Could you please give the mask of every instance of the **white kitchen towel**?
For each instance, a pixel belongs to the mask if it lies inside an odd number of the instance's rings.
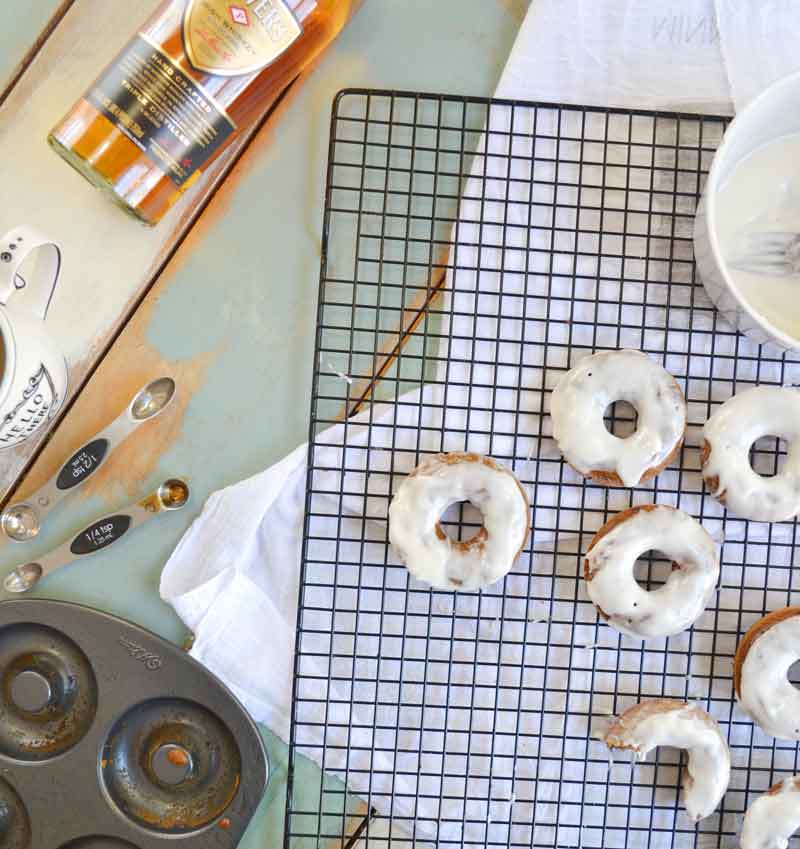
[[[732,99],[737,112],[776,80],[800,68],[797,37],[800,26],[800,5],[794,0],[715,0],[719,39],[726,72],[730,82]]]
[[[496,92],[497,97],[522,98],[605,106],[728,114],[741,108],[776,79],[800,68],[796,39],[800,28],[800,8],[795,0],[673,0],[669,3],[654,3],[649,0],[614,0],[602,3],[591,0],[533,0]]]
[[[549,230],[527,229],[525,179],[509,182],[504,171],[507,160],[477,157],[459,212],[459,268],[471,266],[478,240],[503,247],[481,249],[481,292],[498,291],[503,268],[503,317],[493,329],[495,342],[472,342],[476,272],[460,271],[448,282],[455,316],[442,335],[452,331],[447,406],[432,385],[404,396],[402,404],[376,408],[322,435],[315,457],[317,489],[333,492],[328,506],[333,535],[385,540],[386,475],[370,475],[375,471],[409,472],[415,451],[463,449],[464,408],[471,406],[470,427],[478,434],[489,430],[489,412],[507,392],[542,397],[544,370],[522,371],[478,364],[496,361],[500,344],[518,344],[522,294],[543,278],[522,273],[528,259],[520,248],[528,237],[532,248],[548,247]],[[786,4],[769,4],[782,21],[752,32],[753,17],[741,11],[747,4],[718,0],[718,21],[712,0],[681,0],[658,12],[648,0],[603,3],[533,0],[497,90],[499,97],[723,113],[754,95],[753,79],[767,80],[758,69],[769,55],[769,77],[778,72],[771,37],[779,29],[786,44],[800,33],[800,24]],[[161,593],[197,637],[191,653],[229,685],[255,717],[286,739],[290,716],[294,644],[308,449],[303,445],[280,463],[256,476],[213,495],[168,562],[162,577]],[[414,801],[415,789],[404,777],[393,778],[397,763],[362,746],[322,765],[344,776],[353,792],[367,794],[380,809],[391,804],[395,816],[416,820],[418,837],[458,840],[461,835],[453,824],[438,829],[436,823],[465,815],[458,799]],[[510,446],[497,436],[492,444],[496,452],[524,459],[554,453],[551,439],[539,446],[532,435]],[[514,796],[513,779],[506,788],[492,784],[491,797],[506,800],[490,805],[483,818],[505,820]],[[328,713],[327,746],[345,754],[351,741],[346,722],[332,722]],[[306,754],[321,742],[326,715],[321,705],[318,716],[304,716],[307,728],[319,727],[320,740],[305,740]],[[500,612],[499,597],[489,594],[480,613],[490,626]],[[501,689],[483,721],[493,728],[493,712],[509,711]],[[490,129],[508,129],[509,110],[492,110]],[[492,134],[489,151],[508,156],[508,136]],[[465,828],[464,839],[484,840],[485,821]],[[523,132],[533,113],[517,109],[514,130]],[[359,717],[357,705],[349,718],[352,726],[369,727],[370,717]],[[693,351],[708,348],[708,333],[693,339]],[[491,765],[473,767],[472,779],[488,776]],[[454,663],[482,658],[459,656],[461,642],[454,642]],[[477,203],[490,224],[477,231]],[[419,740],[410,739],[397,750],[419,748]],[[518,431],[534,435],[538,428],[522,423]],[[798,65],[787,51],[785,73]],[[338,699],[333,683],[326,692],[330,703]],[[394,444],[390,429],[375,424],[398,424]],[[520,228],[502,228],[504,216]],[[470,604],[466,593],[454,604]],[[480,645],[480,651],[493,652],[492,644]],[[366,469],[367,441],[371,466]],[[740,353],[750,345],[742,339]]]
[[[723,63],[714,0],[672,0],[668,3],[655,3],[650,0],[533,0],[497,89],[496,96],[604,106],[727,114],[731,112],[731,86]],[[756,55],[747,58],[743,73],[760,60],[757,35],[753,37]],[[745,5],[749,0],[731,1],[730,5]],[[730,62],[735,69],[738,53]]]

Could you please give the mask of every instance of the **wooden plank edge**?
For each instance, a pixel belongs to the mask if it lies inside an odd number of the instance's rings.
[[[378,360],[374,373],[370,376],[358,378],[354,392],[358,396],[356,400],[345,404],[345,409],[337,416],[341,420],[357,415],[373,394],[378,384],[392,366],[429,310],[443,294],[447,278],[449,246],[433,264],[427,288],[416,296],[408,307],[404,309],[398,322],[397,341],[385,344],[378,352]]]
[[[350,849],[362,843],[362,836],[367,830],[370,823],[378,813],[374,807],[363,814],[363,818],[348,840],[342,844],[342,849]],[[366,810],[366,805],[363,806]]]
[[[64,17],[77,0],[62,0],[39,35],[13,71],[6,86],[0,93],[0,109],[4,104],[13,90]]]
[[[351,813],[345,814],[342,825],[342,834],[336,837],[332,837],[323,844],[330,849],[350,849],[357,844],[372,818],[376,813],[375,809],[369,809],[366,803],[360,798],[356,798],[356,807]]]

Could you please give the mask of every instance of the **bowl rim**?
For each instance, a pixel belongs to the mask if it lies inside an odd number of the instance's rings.
[[[736,285],[722,257],[715,224],[716,210],[716,198],[719,180],[719,175],[725,155],[730,147],[738,126],[766,102],[780,93],[782,89],[800,85],[800,69],[778,79],[771,84],[735,115],[724,134],[722,142],[715,152],[703,194],[705,201],[704,216],[708,238],[715,264],[728,290],[732,294],[740,308],[761,328],[780,343],[784,348],[795,349],[800,348],[800,336],[795,337],[777,327],[765,316],[753,308]]]

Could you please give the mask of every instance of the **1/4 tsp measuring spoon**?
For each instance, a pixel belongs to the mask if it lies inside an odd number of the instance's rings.
[[[188,484],[182,479],[175,478],[165,481],[154,493],[128,507],[97,520],[61,545],[41,558],[18,566],[7,575],[3,583],[6,592],[20,594],[32,589],[43,577],[61,567],[108,547],[145,522],[164,512],[179,510],[188,503],[190,492]]]

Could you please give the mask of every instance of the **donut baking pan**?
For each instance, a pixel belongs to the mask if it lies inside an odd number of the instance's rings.
[[[732,516],[704,489],[701,470],[702,425],[727,399],[753,385],[800,385],[800,355],[783,354],[738,335],[709,301],[695,272],[692,239],[696,203],[727,122],[723,118],[354,89],[337,97],[332,117],[311,420],[306,526],[296,649],[292,760],[311,755],[336,773],[376,814],[359,839],[380,848],[387,832],[398,849],[429,841],[443,848],[717,849],[738,846],[743,812],[767,789],[798,771],[798,746],[763,733],[735,702],[732,673],[736,645],[765,613],[800,603],[797,522],[753,523]],[[531,499],[532,536],[508,576],[477,592],[440,591],[412,578],[388,543],[388,504],[412,468],[441,451],[485,454],[514,471]],[[688,431],[680,454],[654,479],[629,489],[585,480],[564,462],[551,434],[550,399],[558,380],[592,351],[641,350],[675,377],[687,400]],[[647,503],[667,504],[695,517],[721,546],[720,584],[702,615],[682,634],[643,642],[620,634],[600,620],[582,578],[583,556],[597,531],[626,508]],[[730,788],[711,815],[693,823],[681,806],[681,754],[662,748],[635,765],[593,737],[609,718],[650,698],[690,700],[715,718],[732,751]],[[313,821],[321,840],[348,840],[361,823],[331,816],[333,792],[310,804],[289,790],[287,849],[300,849]],[[470,505],[453,505],[441,525],[461,541],[475,537],[483,521]],[[776,474],[786,446],[767,436],[752,446],[753,467],[764,476]],[[636,566],[637,582],[653,590],[670,575],[671,563],[652,555]],[[634,414],[618,402],[607,410],[606,427],[622,438],[637,426]]]
[[[218,849],[236,846],[265,790],[268,766],[261,737],[242,707],[216,678],[174,646],[135,625],[80,605],[28,599],[0,602],[0,849],[154,849],[175,844]]]

